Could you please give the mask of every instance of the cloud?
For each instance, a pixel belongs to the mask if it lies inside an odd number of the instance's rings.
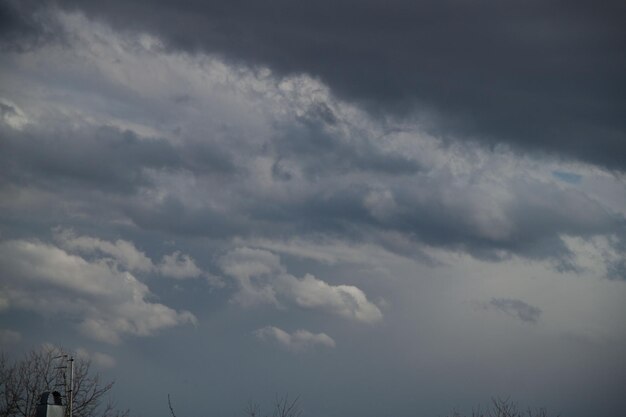
[[[37,241],[17,240],[0,241],[0,272],[3,277],[3,287],[8,299],[8,308],[33,311],[43,315],[63,315],[78,323],[78,328],[90,338],[103,342],[118,344],[124,335],[149,336],[162,329],[196,322],[195,316],[187,311],[177,311],[164,305],[150,301],[152,296],[147,286],[135,278],[131,273],[119,271],[115,265],[101,259],[89,261],[77,255],[73,255],[56,246]]]
[[[34,69],[25,55],[13,51],[6,56],[0,69],[11,87],[6,94],[33,120],[18,131],[2,124],[0,170],[6,186],[0,189],[1,202],[8,215],[31,223],[44,215],[61,225],[89,216],[147,231],[227,241],[231,239],[285,241],[296,237],[304,241],[331,240],[349,245],[360,241],[411,258],[428,259],[422,253],[430,247],[467,253],[482,259],[503,260],[513,256],[552,262],[561,270],[576,270],[575,258],[561,236],[589,237],[617,234],[616,246],[626,235],[621,199],[611,205],[584,186],[587,181],[614,182],[622,194],[620,178],[591,166],[548,159],[534,159],[503,147],[485,148],[473,142],[457,142],[444,135],[431,135],[420,120],[399,121],[370,114],[358,102],[342,100],[329,83],[306,74],[284,74],[265,67],[248,66],[197,51],[193,54],[174,49],[160,36],[117,30],[99,20],[90,20],[80,13],[55,12],[56,18],[68,34],[71,48],[51,43],[29,52],[44,64]],[[178,278],[195,276],[200,268],[192,258],[182,253],[152,260],[152,272],[164,266]],[[563,182],[557,172],[580,176],[579,183]]]
[[[439,134],[491,144],[505,142],[519,149],[545,151],[623,170],[626,162],[622,138],[625,131],[623,117],[624,97],[612,89],[622,81],[620,54],[624,30],[619,17],[620,3],[614,0],[598,3],[586,0],[566,4],[553,0],[513,6],[514,10],[494,2],[422,1],[395,0],[391,3],[322,0],[303,5],[287,0],[274,1],[270,7],[252,2],[205,2],[200,7],[193,1],[180,1],[175,9],[161,0],[136,2],[110,1],[104,7],[99,1],[69,1],[60,4],[68,10],[77,10],[121,28],[150,33],[173,51],[205,51],[254,66],[265,66],[281,76],[305,73],[322,80],[339,96],[362,103],[376,114],[419,118],[430,130]],[[332,123],[332,114],[322,109],[318,115]]]
[[[15,344],[19,342],[22,338],[21,333],[17,331],[9,329],[0,329],[0,346],[6,346]]]
[[[13,129],[20,130],[29,123],[28,119],[22,110],[16,105],[10,101],[0,97],[0,116],[2,116],[2,120]]]
[[[570,236],[562,236],[563,240],[575,259],[579,269],[590,272],[598,276],[602,276],[611,280],[626,280],[626,258],[624,255],[626,246],[624,240],[616,235],[608,235],[604,236],[596,236],[586,239]]]
[[[268,326],[254,331],[255,336],[264,341],[276,343],[280,347],[286,350],[294,353],[298,353],[311,350],[318,347],[331,348],[335,347],[335,341],[325,333],[312,333],[306,330],[297,330],[293,333],[289,333],[277,327],[272,326]]]
[[[492,298],[489,305],[503,312],[515,317],[524,322],[533,324],[537,322],[542,314],[542,310],[523,301],[518,299],[506,298]]]
[[[185,164],[171,144],[160,138],[144,140],[132,131],[106,126],[57,126],[58,130],[42,130],[41,126],[37,125],[28,130],[23,127],[21,131],[7,132],[3,140],[3,145],[14,159],[10,160],[3,158],[5,174],[20,180],[28,172],[35,174],[37,179],[34,183],[39,182],[43,185],[54,181],[72,183],[76,188],[83,187],[96,186],[105,191],[128,193],[150,183],[151,179],[147,172],[151,169],[177,169]]]
[[[84,361],[88,361],[92,363],[96,366],[100,368],[107,369],[115,367],[118,364],[115,358],[107,354],[99,352],[91,352],[84,348],[79,347],[75,351],[76,356]]]
[[[377,2],[344,0],[313,2],[201,2],[169,4],[155,0],[93,2],[0,0],[0,76],[4,106],[0,112],[0,314],[26,341],[38,344],[33,316],[67,324],[51,330],[54,339],[71,341],[75,329],[97,340],[134,342],[115,348],[120,383],[127,385],[183,348],[176,367],[163,367],[164,376],[176,381],[178,370],[190,367],[189,384],[216,382],[216,414],[229,415],[230,395],[257,389],[260,382],[276,393],[285,380],[311,394],[342,415],[435,415],[445,413],[441,401],[403,402],[344,401],[380,391],[382,399],[409,398],[418,386],[434,394],[486,397],[503,388],[502,369],[523,378],[504,378],[510,391],[523,391],[531,379],[537,393],[559,386],[561,399],[585,391],[585,401],[564,401],[564,415],[615,415],[623,371],[614,366],[623,359],[626,219],[624,174],[607,167],[623,167],[623,99],[606,49],[594,48],[624,29],[608,21],[589,29],[611,1],[580,15],[581,4],[549,0],[500,5],[495,2]],[[338,356],[331,379],[317,357],[280,367],[258,349],[257,336],[274,346],[295,350],[315,349]],[[159,388],[157,377],[121,390],[136,397]],[[51,34],[30,7],[38,3],[59,28]],[[344,349],[330,351],[330,341],[315,334],[335,328]],[[467,300],[484,300],[492,320],[473,313]],[[587,335],[593,343],[584,346],[559,337],[565,332]],[[309,389],[320,376],[340,389]],[[195,321],[186,309],[202,320],[198,332],[178,331]],[[151,349],[145,360],[128,362],[131,351]],[[481,358],[467,366],[468,352],[482,352]],[[514,326],[516,320],[535,320],[538,326]],[[151,416],[150,401],[142,401],[140,413]],[[225,286],[213,292],[217,274]],[[254,342],[242,344],[241,331]],[[268,381],[268,366],[277,374]]]
[[[331,285],[309,274],[299,279],[287,273],[279,276],[276,282],[276,287],[279,292],[292,300],[301,307],[328,311],[346,318],[369,323],[373,323],[382,320],[382,314],[379,308],[368,300],[364,292],[355,286],[349,285]]]
[[[54,231],[54,237],[61,247],[69,252],[75,252],[85,254],[110,255],[119,267],[134,272],[155,272],[167,277],[178,279],[198,278],[205,275],[203,271],[197,267],[194,260],[189,255],[176,251],[168,255],[164,255],[161,261],[156,265],[142,252],[137,249],[133,243],[121,239],[111,242],[88,236],[78,236],[71,230],[56,227]],[[207,275],[209,282],[217,282]]]
[[[238,287],[238,293],[233,297],[235,301],[245,306],[252,306],[260,304],[272,304],[278,307],[282,307],[284,303],[293,304],[301,308],[318,310],[341,316],[345,318],[368,323],[375,323],[381,321],[383,316],[379,308],[368,300],[364,292],[355,286],[347,285],[332,285],[309,274],[300,279],[286,272],[278,256],[266,250],[243,247],[234,249],[223,256],[219,262],[224,273],[236,280]]]
[[[59,243],[60,247],[68,251],[89,254],[108,255],[112,257],[124,268],[130,271],[147,272],[154,270],[153,262],[142,252],[137,249],[132,242],[125,241],[120,239],[114,242],[105,241],[97,238],[86,236],[77,236],[72,230],[56,228],[55,231],[55,238]]]
[[[169,255],[165,255],[158,267],[159,272],[163,275],[177,279],[196,278],[203,275],[203,271],[197,267],[193,259],[188,255],[182,254],[179,250]]]
[[[7,0],[0,3],[0,50],[5,51],[15,51],[26,52],[50,42],[59,40],[62,36],[62,29],[48,8],[50,1],[40,2],[32,0],[17,1],[13,0]]]

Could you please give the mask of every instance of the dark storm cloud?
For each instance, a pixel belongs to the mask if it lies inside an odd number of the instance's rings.
[[[273,141],[273,149],[278,158],[275,170],[278,178],[289,179],[289,173],[285,166],[280,163],[283,158],[297,158],[307,176],[315,177],[324,172],[337,171],[344,173],[357,171],[393,175],[408,175],[416,173],[420,168],[418,163],[405,156],[384,151],[365,135],[349,138],[343,138],[331,131],[326,131],[325,127],[341,123],[327,106],[316,105],[302,117],[280,129],[283,133]]]
[[[53,39],[58,39],[63,35],[54,19],[50,19],[46,9],[38,2],[33,0],[2,0],[0,3],[0,51],[5,50],[16,51],[25,51],[41,45]]]
[[[619,280],[626,281],[626,257],[622,257],[608,262],[607,269],[607,278],[614,280]],[[626,239],[621,239],[620,241],[616,242],[615,247],[616,252],[622,254],[626,253]]]
[[[289,147],[280,136],[269,142],[281,154],[272,166],[273,188],[282,191],[278,194],[260,186],[249,166],[255,155],[239,150],[237,165],[220,150],[227,144],[200,145],[194,140],[173,145],[165,139],[143,138],[132,132],[110,127],[98,127],[45,131],[29,127],[21,131],[2,129],[0,170],[5,183],[63,191],[70,200],[79,201],[94,198],[91,192],[83,196],[83,190],[96,190],[128,198],[97,202],[124,214],[141,228],[184,236],[205,236],[222,239],[234,237],[288,239],[294,236],[311,237],[323,235],[354,242],[368,241],[393,249],[379,234],[394,231],[413,242],[466,252],[483,259],[501,260],[514,254],[531,259],[552,259],[560,270],[577,270],[575,260],[561,235],[590,237],[600,234],[616,234],[616,245],[620,245],[626,233],[623,219],[580,191],[537,181],[513,180],[506,184],[513,200],[502,202],[493,197],[498,192],[477,184],[453,181],[444,173],[418,170],[409,174],[380,168],[387,159],[395,160],[369,141],[344,143],[341,136],[317,133],[326,144],[309,144],[321,140],[302,133],[300,122],[296,121],[288,138],[302,143]],[[305,177],[277,177],[285,156],[289,165],[305,171]],[[382,162],[369,168],[355,166],[360,154]],[[150,173],[185,176],[162,184]],[[619,276],[619,263],[609,275]],[[215,174],[219,176],[217,184],[210,180]],[[191,193],[179,191],[190,186]],[[286,170],[279,175],[292,175]]]
[[[526,323],[536,323],[539,319],[542,313],[542,310],[523,301],[518,299],[504,298],[492,298],[489,304],[499,310],[513,316]]]
[[[5,116],[17,115],[18,114],[16,109],[12,106],[8,104],[2,103],[0,103],[0,115],[4,117]]]
[[[447,203],[442,195],[433,194],[422,200],[411,194],[410,190],[399,188],[384,196],[394,199],[393,207],[377,209],[376,204],[386,204],[379,201],[371,203],[381,191],[364,183],[352,183],[346,186],[333,185],[331,178],[317,178],[318,186],[308,186],[301,182],[295,188],[310,188],[300,195],[276,199],[256,192],[236,180],[222,190],[213,190],[213,196],[225,206],[221,210],[172,197],[159,202],[137,200],[126,210],[136,224],[149,229],[157,229],[183,235],[201,235],[222,238],[231,236],[288,239],[294,236],[314,238],[321,235],[354,242],[370,241],[394,251],[377,233],[396,232],[416,244],[421,242],[437,247],[465,252],[481,259],[496,261],[515,255],[537,260],[552,260],[556,268],[563,271],[578,271],[574,255],[562,239],[563,235],[589,238],[599,234],[616,234],[619,244],[626,234],[626,227],[620,217],[609,213],[599,204],[578,191],[564,190],[540,184],[513,184],[515,195],[513,203],[500,208],[506,220],[504,225],[487,215],[483,224],[475,218],[492,209],[496,203],[486,197],[474,196],[477,190],[448,190],[458,195],[458,204]],[[442,182],[416,185],[427,189],[451,188]],[[470,207],[471,200],[485,198],[477,207]],[[416,247],[402,255],[418,256]]]
[[[279,74],[304,72],[319,77],[341,96],[361,102],[375,112],[408,115],[411,108],[423,111],[423,123],[439,134],[482,141],[487,143],[506,142],[520,149],[541,150],[622,170],[626,168],[626,124],[623,116],[626,105],[625,59],[626,31],[623,24],[626,11],[621,1],[560,0],[513,2],[473,1],[387,1],[325,0],[309,2],[287,0],[257,1],[136,1],[68,1],[60,1],[62,7],[81,10],[119,27],[150,31],[162,37],[170,47],[190,51],[205,50],[243,63],[267,65]]]
[[[103,191],[128,193],[136,191],[136,187],[149,185],[151,181],[146,169],[175,171],[192,170],[202,174],[214,172],[226,173],[233,168],[228,157],[216,150],[211,151],[210,146],[194,144],[184,149],[178,149],[166,140],[157,138],[141,138],[132,131],[106,126],[100,127],[85,127],[77,129],[61,128],[48,130],[28,129],[21,131],[10,129],[2,129],[0,163],[2,176],[16,183],[45,184],[58,186],[64,183],[94,187]]]
[[[223,210],[219,210],[204,206],[195,208],[187,206],[186,202],[171,196],[169,196],[160,202],[148,201],[139,198],[124,205],[123,210],[136,225],[147,230],[157,230],[180,236],[207,236],[215,238],[226,238],[253,233],[252,229],[260,233],[261,222],[254,222],[249,219],[248,213],[242,212],[235,206],[230,206]]]
[[[552,260],[560,270],[577,270],[575,257],[563,236],[584,237],[613,234],[618,245],[626,235],[623,216],[581,188],[585,178],[579,173],[576,181],[563,181],[565,171],[557,166],[534,172],[538,165],[499,150],[491,152],[467,143],[446,143],[425,135],[419,124],[395,125],[387,120],[376,119],[329,93],[324,85],[308,77],[276,77],[219,61],[223,66],[207,63],[207,57],[172,53],[136,33],[119,33],[78,15],[58,15],[62,28],[72,34],[71,48],[42,48],[31,53],[42,61],[37,69],[21,53],[6,54],[3,70],[21,83],[23,89],[9,90],[1,108],[6,124],[0,139],[3,181],[15,188],[24,187],[52,190],[70,201],[79,201],[96,212],[106,206],[140,228],[184,236],[203,236],[225,240],[233,237],[281,239],[326,237],[398,248],[403,255],[417,253],[420,244],[467,253],[483,259],[502,260],[517,254],[528,259]],[[95,206],[86,190],[106,191],[111,199]],[[41,89],[29,88],[35,80]],[[400,244],[389,235],[400,236]]]

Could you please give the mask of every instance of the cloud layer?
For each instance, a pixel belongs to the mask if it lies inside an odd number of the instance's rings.
[[[417,117],[434,132],[487,143],[507,143],[524,150],[540,150],[576,158],[623,171],[625,166],[623,109],[626,97],[614,86],[623,85],[624,62],[621,53],[624,35],[620,2],[579,0],[565,3],[559,0],[515,2],[505,6],[488,1],[460,2],[455,0],[418,2],[395,0],[384,5],[376,1],[324,0],[304,5],[285,0],[274,1],[270,6],[250,1],[208,2],[181,1],[173,8],[168,2],[157,0],[133,2],[111,1],[104,5],[100,2],[65,0],[57,3],[64,10],[80,11],[124,30],[146,32],[163,40],[164,46],[170,50],[199,51],[224,56],[230,61],[268,67],[282,76],[305,73],[321,79],[342,97],[365,104],[373,113]],[[26,37],[33,43],[52,37],[49,21],[41,17],[41,9],[8,2],[5,6],[5,35],[14,45]]]
[[[245,398],[271,397],[277,392],[303,393],[310,415],[444,415],[461,400],[469,407],[492,396],[525,393],[529,405],[546,405],[569,416],[615,415],[625,408],[622,392],[626,282],[626,216],[621,79],[623,29],[612,1],[590,7],[585,2],[533,1],[521,3],[404,1],[264,2],[121,2],[0,0],[0,311],[2,348],[19,353],[42,343],[80,347],[77,352],[117,375],[120,404],[146,416],[163,412],[153,393],[170,386],[183,415],[193,415],[208,404],[214,415],[232,415]]]
[[[292,236],[333,235],[342,239],[369,241],[400,253],[418,255],[420,244],[470,252],[473,256],[494,259],[515,255],[533,259],[550,259],[563,268],[575,268],[563,237],[616,236],[619,245],[625,233],[623,201],[609,204],[607,187],[615,187],[623,197],[620,177],[588,165],[537,160],[502,149],[493,150],[460,142],[449,142],[429,134],[419,123],[407,122],[395,127],[340,99],[326,85],[306,75],[282,77],[268,69],[239,66],[212,56],[173,52],[148,34],[122,34],[77,14],[55,14],[55,19],[71,37],[71,50],[54,44],[25,54],[10,52],[0,69],[12,87],[6,91],[26,122],[17,127],[6,120],[2,127],[3,206],[10,213],[34,213],[33,200],[62,225],[67,210],[77,217],[89,212],[118,223],[130,223],[142,229],[189,236],[262,238],[283,240]],[[179,278],[199,273],[184,255],[162,266],[187,270]],[[576,183],[567,182],[553,172],[579,177]],[[40,67],[56,82],[43,84]],[[65,212],[58,210],[60,200],[67,202]],[[34,83],[39,90],[26,88]]]

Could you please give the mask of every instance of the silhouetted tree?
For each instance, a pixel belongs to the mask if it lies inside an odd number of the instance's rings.
[[[0,417],[33,417],[41,394],[46,391],[58,391],[64,393],[64,379],[62,373],[69,370],[60,368],[64,363],[61,359],[68,353],[63,350],[53,347],[45,347],[41,349],[30,351],[18,359],[11,361],[4,354],[0,354]],[[99,374],[90,370],[90,361],[82,358],[76,358],[74,363],[73,404],[73,417],[118,417],[127,416],[128,412],[121,412],[115,409],[114,404],[108,400],[107,395],[113,386],[113,382],[102,382]],[[69,372],[66,376],[69,384]]]
[[[287,395],[281,397],[277,395],[274,403],[273,410],[271,415],[267,414],[263,415],[261,411],[261,406],[257,403],[249,403],[244,412],[244,417],[299,417],[302,413],[299,403],[299,397],[292,399]],[[177,417],[172,404],[170,395],[168,393],[168,404],[171,416],[173,417]]]
[[[484,411],[479,408],[475,410],[469,415],[463,415],[454,410],[450,417],[549,417],[548,410],[544,408],[532,409],[528,408],[523,410],[519,409],[517,403],[514,402],[508,399],[496,399],[492,399],[491,406]]]
[[[288,394],[282,397],[276,396],[271,417],[299,417],[303,413],[299,405],[299,396],[290,401]],[[245,411],[245,417],[270,417],[267,413],[263,416],[261,409],[258,403],[249,403]]]

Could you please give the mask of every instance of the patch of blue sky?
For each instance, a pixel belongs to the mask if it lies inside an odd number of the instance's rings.
[[[570,184],[579,184],[582,180],[582,175],[577,174],[569,172],[561,171],[552,171],[552,175],[559,180],[563,181]]]

